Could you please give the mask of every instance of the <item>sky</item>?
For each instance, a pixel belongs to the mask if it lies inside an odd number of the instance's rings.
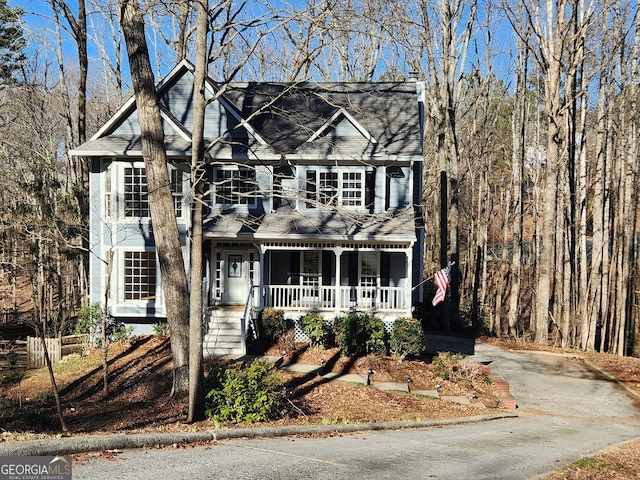
[[[47,55],[51,64],[55,66],[56,62],[54,55],[57,37],[48,0],[8,0],[9,6],[21,6],[27,14],[24,16],[25,32],[30,39],[38,39],[32,45],[30,54]],[[493,37],[500,40],[497,44],[502,51],[499,57],[492,65],[495,74],[506,79],[511,75],[511,56],[513,45],[511,30],[505,20],[490,27]],[[175,53],[157,37],[158,28],[147,24],[147,35],[151,52],[152,65],[158,79],[167,74],[175,64]],[[108,29],[109,22],[91,9],[95,8],[88,5],[90,31],[98,31],[99,39],[97,43],[90,39],[88,45],[90,58],[95,62],[101,58],[101,49],[103,44],[113,36]],[[65,32],[63,46],[65,61],[70,66],[77,65],[76,45],[69,32]],[[484,47],[484,39],[480,38],[476,48],[472,48],[469,55],[469,64],[482,55]],[[128,77],[128,63],[125,57],[122,61],[126,86],[129,84]],[[66,0],[72,11],[77,13],[77,3],[73,0]],[[106,70],[103,62],[103,66],[92,64],[94,74],[97,70]],[[171,36],[171,25],[166,25],[161,28]],[[114,59],[113,47],[107,47],[109,58]],[[156,55],[155,45],[160,45],[162,49]],[[300,1],[294,0],[290,5],[294,6]],[[482,73],[486,73],[486,68],[481,68]],[[42,48],[42,42],[49,48]],[[377,74],[383,73],[382,67]]]

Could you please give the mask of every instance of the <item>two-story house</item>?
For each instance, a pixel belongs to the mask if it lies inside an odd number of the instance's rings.
[[[205,128],[207,187],[203,258],[207,324],[204,353],[244,353],[247,326],[266,306],[284,310],[288,319],[295,321],[309,311],[321,311],[327,320],[350,311],[375,312],[390,328],[396,318],[412,315],[412,304],[420,299],[423,274],[423,232],[420,209],[422,198],[423,84],[417,81],[377,83],[234,83],[221,85],[212,80],[207,82]],[[110,315],[138,326],[161,322],[165,316],[162,287],[153,239],[136,104],[132,96],[92,138],[72,152],[90,161],[90,241],[93,254],[90,263],[90,301],[103,302],[111,252],[113,260],[109,301]],[[158,86],[171,182],[185,262],[189,268],[190,190],[189,171],[193,99],[193,67],[183,61]]]

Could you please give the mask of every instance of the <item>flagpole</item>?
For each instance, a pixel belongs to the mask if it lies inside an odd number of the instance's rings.
[[[416,285],[412,287],[412,291],[414,290],[428,281],[433,279],[435,276],[435,272],[434,274],[427,278],[426,278],[422,281]],[[452,262],[446,266],[450,267],[456,264],[456,262]]]

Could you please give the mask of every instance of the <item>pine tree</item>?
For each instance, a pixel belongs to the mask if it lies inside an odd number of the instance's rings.
[[[0,0],[0,83],[5,83],[14,81],[13,74],[19,67],[21,62],[25,60],[25,56],[23,52],[26,43],[24,38],[21,24],[21,20],[24,10],[19,7],[12,8],[7,5],[7,0]]]

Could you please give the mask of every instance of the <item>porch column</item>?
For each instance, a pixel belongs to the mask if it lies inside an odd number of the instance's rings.
[[[336,247],[334,251],[335,252],[336,262],[335,274],[336,278],[335,295],[335,308],[338,315],[341,310],[341,257],[344,250],[340,247]]]
[[[412,308],[413,286],[413,273],[412,269],[413,257],[413,250],[411,247],[405,250],[406,261],[407,275],[407,286],[405,289],[405,311],[411,314],[412,313],[411,306]]]
[[[258,309],[261,310],[265,307],[265,291],[264,276],[268,273],[265,268],[265,257],[266,249],[263,244],[257,244],[256,247],[258,251],[259,257],[259,267],[258,290]]]

